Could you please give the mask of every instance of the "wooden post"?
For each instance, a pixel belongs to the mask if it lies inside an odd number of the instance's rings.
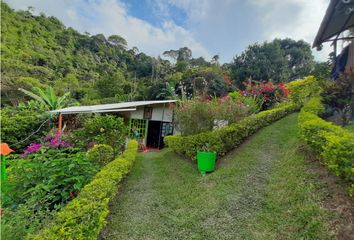
[[[60,137],[62,126],[62,113],[60,113],[58,123],[58,128],[57,133]]]

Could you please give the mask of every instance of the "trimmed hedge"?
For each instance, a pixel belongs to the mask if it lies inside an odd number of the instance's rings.
[[[216,151],[220,157],[222,156],[242,143],[243,140],[257,131],[273,122],[282,118],[287,115],[300,109],[304,101],[319,93],[320,89],[318,80],[314,76],[309,76],[301,80],[299,80],[288,83],[287,86],[290,91],[288,102],[280,103],[276,108],[258,113],[258,114],[247,117],[239,122],[217,130],[200,133],[201,134],[182,136],[178,135],[170,136],[166,136],[164,139],[165,143],[175,152],[195,160],[197,151],[207,145],[211,151]]]
[[[102,167],[103,166],[104,166],[110,162],[114,159],[114,152],[113,148],[109,145],[105,144],[95,144],[87,153],[87,157],[92,163],[97,164]]]
[[[198,134],[186,136],[175,135],[171,136],[166,136],[164,139],[165,143],[174,151],[194,160],[196,159],[196,154],[198,150],[202,149],[202,147],[208,145],[211,151],[216,151],[220,157],[228,152],[242,143],[243,140],[254,133],[258,130],[283,117],[299,109],[298,105],[290,103],[284,103],[278,107],[270,110],[264,111],[246,118],[237,123],[228,126],[223,128]]]
[[[115,196],[118,190],[118,184],[122,179],[130,170],[134,162],[137,151],[138,145],[137,141],[130,141],[126,150],[123,154],[108,164],[94,177],[93,181],[84,187],[77,198],[70,202],[66,207],[66,208],[59,212],[49,226],[41,231],[38,235],[31,235],[26,238],[39,240],[48,239],[52,240],[57,239],[97,239],[98,235],[106,223],[105,218],[109,212],[108,205],[111,198]]]
[[[301,110],[299,116],[299,122],[300,136],[307,145],[318,154],[321,156],[321,159],[328,168],[335,172],[336,175],[339,176],[351,184],[350,194],[354,195],[354,134],[349,131],[324,120],[317,116],[324,112],[324,107],[319,96],[308,101]]]

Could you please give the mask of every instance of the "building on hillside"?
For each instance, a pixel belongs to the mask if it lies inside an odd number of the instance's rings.
[[[124,118],[125,122],[129,125],[129,136],[132,138],[140,138],[147,148],[156,148],[161,149],[164,145],[163,140],[165,136],[174,134],[173,119],[173,111],[172,107],[176,102],[176,100],[163,100],[161,101],[146,101],[124,102],[120,103],[85,106],[74,106],[52,111],[52,113],[58,113],[62,115],[67,115],[89,113],[100,113],[117,115]]]

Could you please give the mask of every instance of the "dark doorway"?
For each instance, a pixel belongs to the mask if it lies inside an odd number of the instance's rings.
[[[150,120],[148,124],[147,143],[147,147],[154,148],[162,148],[163,146],[163,137],[161,137],[161,128],[162,122],[160,121],[152,121]]]

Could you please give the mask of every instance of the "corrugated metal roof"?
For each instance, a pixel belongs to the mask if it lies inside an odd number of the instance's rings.
[[[326,12],[314,41],[313,47],[317,47],[334,36],[354,26],[354,0],[331,0]]]
[[[177,101],[175,100],[161,100],[159,101],[141,101],[127,102],[108,104],[95,105],[87,106],[75,106],[51,111],[51,113],[61,113],[66,114],[81,113],[85,113],[106,112],[114,112],[131,111],[135,111],[137,106],[153,105],[167,103],[172,103]]]

